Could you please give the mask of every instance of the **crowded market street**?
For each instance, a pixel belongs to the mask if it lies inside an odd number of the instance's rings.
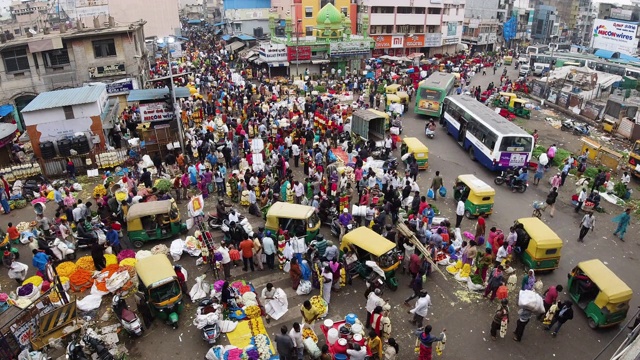
[[[421,325],[432,325],[434,336],[446,329],[446,344],[441,355],[433,358],[452,359],[594,359],[618,333],[623,332],[598,359],[608,359],[628,332],[627,321],[633,323],[640,301],[637,296],[631,300],[626,321],[606,329],[591,329],[583,312],[576,309],[573,319],[567,322],[557,334],[545,331],[542,321],[532,318],[520,342],[512,340],[518,317],[518,292],[521,280],[526,274],[522,262],[516,259],[513,263],[518,280],[516,287],[508,293],[510,317],[506,336],[491,339],[490,329],[499,301],[490,301],[479,292],[469,291],[466,283],[459,282],[440,265],[427,276],[422,289],[428,292],[432,303]],[[599,259],[632,289],[640,289],[640,278],[636,277],[639,259],[637,216],[633,216],[624,242],[612,235],[617,225],[611,220],[623,211],[622,207],[610,203],[602,204],[605,213],[595,213],[596,225],[583,242],[577,242],[583,213],[576,213],[571,202],[575,179],[569,175],[566,185],[559,191],[555,216],[551,217],[548,211],[542,214],[542,220],[564,241],[559,266],[555,271],[535,274],[543,285],[540,293],[552,285],[567,285],[567,274],[581,261]],[[422,195],[426,193],[438,171],[449,194],[428,202],[438,207],[441,216],[452,222],[456,220],[456,202],[453,198],[454,181],[460,174],[471,174],[493,186],[496,175],[471,158],[439,124],[432,139],[425,136],[425,118],[413,112],[414,101],[410,101],[409,110],[401,117],[403,130],[400,137],[415,136],[429,148],[428,169],[418,173],[416,181]],[[174,329],[158,319],[137,338],[120,333],[130,359],[203,359],[210,348],[194,324],[195,314],[198,305],[190,301],[185,293],[185,306]],[[320,292],[315,286],[309,294],[298,295],[292,287],[290,275],[277,268],[252,271],[243,270],[242,264],[231,268],[231,283],[244,280],[259,297],[269,282],[285,292],[289,310],[281,317],[263,323],[273,344],[283,324],[290,330],[294,322],[300,322],[303,303]],[[538,185],[534,185],[531,176],[527,192],[518,193],[505,186],[495,186],[495,203],[492,214],[486,219],[486,230],[495,227],[508,233],[515,220],[531,216],[534,201],[545,200],[550,189],[549,179],[557,170],[552,168]],[[398,284],[397,292],[385,286],[380,297],[390,305],[391,336],[398,343],[401,358],[416,358],[416,326],[409,322],[414,316],[407,312],[413,308],[413,298],[410,305],[404,302],[414,291],[410,288],[411,276],[398,269],[396,273]],[[354,313],[363,321],[367,318],[365,281],[357,276],[352,283],[331,294],[326,318],[337,322]],[[537,130],[540,136],[536,145],[550,146],[553,142],[579,152],[578,137],[550,127],[543,119],[542,110],[534,110],[530,120],[518,119],[517,123],[529,131]],[[248,207],[230,198],[239,197],[237,188],[229,191],[232,196],[221,196],[209,190],[198,181],[198,193],[205,193],[203,213],[216,212],[219,199],[223,198],[248,219],[254,231],[265,225],[265,220],[250,213]],[[207,265],[196,265],[196,258],[185,253],[172,259],[173,264],[182,266],[188,273],[186,288],[191,289],[197,277],[204,274],[213,289],[215,281],[223,280],[222,268],[215,276]],[[476,73],[470,81],[469,86],[485,89],[492,83],[500,84],[502,70],[507,66],[507,77],[518,78],[518,71],[513,65],[502,65],[497,72]],[[33,207],[15,210],[3,217],[3,228],[10,222],[32,221],[34,217]],[[194,210],[188,201],[178,201],[182,220],[187,220]],[[140,250],[150,250],[160,243],[173,248],[172,240],[187,235],[180,235],[167,240],[144,243]],[[340,237],[332,235],[328,225],[322,224],[319,232],[340,248]],[[303,165],[294,167],[292,158],[288,163],[294,180],[304,181]],[[475,232],[476,219],[463,218],[460,227],[461,232]],[[313,326],[319,348],[325,343],[320,319]],[[30,264],[31,254],[28,246],[18,245],[22,261]],[[12,291],[15,283],[3,276],[0,281],[4,293]],[[223,231],[214,228],[211,232],[217,247],[223,240]],[[399,145],[392,155],[399,159],[398,173],[405,173]],[[231,341],[223,333],[215,345],[228,345]],[[54,219],[55,203],[45,210],[45,216]],[[129,250],[133,244],[126,236],[122,238],[122,247]],[[558,300],[571,301],[565,290],[559,294]],[[178,173],[178,182],[190,180],[185,170],[182,181]],[[80,256],[89,255],[89,250],[78,250]],[[259,79],[246,80],[255,86],[259,84]],[[630,187],[637,188],[637,179],[632,179]],[[82,185],[91,190],[95,184],[89,183]],[[242,142],[235,139],[235,147],[242,147]],[[102,315],[104,306],[97,311],[98,318]],[[285,186],[283,195],[290,196]],[[158,78],[167,74],[157,72]],[[140,178],[143,183],[146,170]],[[234,171],[230,166],[227,175]],[[278,164],[273,170],[280,170]]]

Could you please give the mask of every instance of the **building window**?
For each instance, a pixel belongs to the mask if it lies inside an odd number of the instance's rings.
[[[114,39],[107,39],[105,40],[98,40],[92,42],[94,51],[94,57],[97,58],[116,56],[116,52]]]
[[[441,13],[441,9],[439,8],[429,8],[428,10],[428,14],[436,15],[440,15]]]
[[[409,31],[409,25],[397,25],[397,32],[400,33],[408,33]]]
[[[44,52],[42,54],[45,67],[58,67],[69,64],[70,62],[67,49],[66,45],[61,49],[57,49]]]
[[[346,7],[341,7],[341,12],[346,16],[348,16],[348,8]]]
[[[313,36],[313,30],[314,30],[313,26],[306,26],[305,29],[305,35],[308,36]]]
[[[233,23],[234,30],[237,31],[241,31],[242,29],[242,24],[240,23]]]
[[[305,7],[305,17],[308,18],[312,18],[313,16],[313,7]]]
[[[65,119],[69,120],[70,119],[75,119],[74,114],[72,106],[63,106],[64,116],[65,114]]]
[[[320,8],[324,7],[326,4],[330,3],[335,6],[335,0],[321,0],[320,4]]]
[[[394,13],[394,7],[388,7],[376,6],[372,6],[371,9],[371,13],[380,13],[385,14],[383,13],[390,14]]]
[[[411,14],[412,12],[412,8],[410,7],[397,7],[396,12],[399,14]]]
[[[6,72],[10,73],[15,72],[19,72],[29,70],[30,67],[28,58],[26,48],[21,49],[11,50],[1,52],[4,60],[5,68]]]
[[[21,33],[21,29],[19,28],[15,29],[14,30],[14,34],[16,35],[20,35]]]
[[[415,14],[425,14],[426,10],[426,8],[422,7],[414,7],[413,9]]]

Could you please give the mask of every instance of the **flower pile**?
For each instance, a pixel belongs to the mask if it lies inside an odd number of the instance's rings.
[[[251,346],[248,346],[245,350],[246,359],[249,360],[258,360],[260,359],[260,355],[258,351],[255,347]]]
[[[103,184],[98,184],[100,185],[95,186],[93,190],[93,198],[98,198],[107,195],[107,193],[106,189]]]
[[[76,262],[76,266],[81,269],[91,272],[95,271],[95,266],[93,260],[91,256],[84,256],[79,258]]]
[[[40,287],[41,286],[43,282],[43,278],[37,275],[33,275],[35,276],[30,277],[23,281],[22,285],[31,284],[36,287]]]
[[[264,334],[259,334],[253,337],[252,341],[259,354],[259,360],[266,360],[270,359],[272,355],[271,351],[269,338]]]
[[[236,348],[235,349],[231,349],[224,353],[224,360],[242,360],[242,356],[244,352],[243,350]]]
[[[262,312],[261,311],[260,307],[256,305],[251,305],[253,306],[248,306],[244,308],[245,313],[248,319],[252,319],[260,317]]]
[[[134,250],[129,249],[125,249],[121,251],[120,251],[117,256],[118,262],[122,262],[125,259],[131,258],[135,258],[136,253],[135,252]]]
[[[105,254],[104,257],[106,261],[106,265],[108,266],[113,265],[118,265],[118,260],[115,254]]]
[[[302,335],[303,339],[310,338],[316,343],[318,342],[318,338],[314,331],[312,329],[305,327],[302,331]]]
[[[134,267],[137,261],[135,258],[126,258],[122,260],[121,260],[119,264],[120,266],[125,267]]]
[[[88,289],[92,287],[93,283],[92,273],[84,268],[78,268],[74,273],[70,275],[69,279],[70,285],[70,289],[75,292],[81,292]]]
[[[67,261],[60,264],[56,267],[56,270],[59,276],[64,277],[68,277],[72,274],[77,270],[77,265],[72,262],[68,261]]]
[[[310,298],[310,300],[312,307],[316,309],[316,311],[320,314],[325,314],[328,310],[326,303],[320,296],[314,296]]]

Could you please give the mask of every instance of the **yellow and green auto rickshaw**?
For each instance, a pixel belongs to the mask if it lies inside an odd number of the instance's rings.
[[[300,237],[305,237],[305,242],[310,243],[318,233],[321,225],[320,220],[315,211],[314,207],[303,205],[293,204],[286,202],[275,202],[269,209],[266,215],[265,229],[271,231],[275,234],[280,230],[287,231],[292,235]]]
[[[178,325],[178,317],[184,307],[182,288],[180,284],[173,266],[168,258],[165,254],[156,254],[145,258],[138,259],[135,265],[136,273],[140,280],[139,291],[143,293],[146,302],[153,316],[165,321],[175,329]]]
[[[368,227],[362,226],[349,232],[343,236],[340,247],[341,252],[346,253],[350,251],[354,252],[358,259],[359,264],[358,271],[359,275],[366,279],[370,275],[372,270],[368,267],[363,265],[367,261],[374,261],[383,273],[385,281],[390,290],[396,291],[398,287],[397,279],[395,275],[395,270],[401,265],[400,253],[397,249],[395,243],[383,237]]]
[[[483,181],[471,174],[466,174],[457,176],[454,191],[454,198],[457,202],[460,198],[465,199],[465,216],[470,219],[476,217],[482,213],[487,216],[491,214],[493,209],[494,204],[495,190]]]
[[[418,164],[418,168],[422,170],[428,169],[428,157],[429,151],[426,145],[423,144],[419,139],[412,137],[407,137],[402,140],[401,149],[401,157],[408,153],[412,153]]]
[[[386,94],[386,105],[385,109],[386,111],[390,111],[390,108],[392,104],[402,104],[402,102],[399,96],[395,94]]]
[[[180,234],[187,232],[186,224],[182,223],[179,210],[174,200],[162,200],[135,204],[131,205],[126,216],[128,237],[134,247],[139,248],[146,242],[154,240],[168,239]]]
[[[596,259],[580,262],[568,275],[568,293],[573,300],[585,313],[588,319],[588,325],[593,329],[601,327],[608,327],[623,322],[626,318],[633,292],[631,288],[617,276],[601,261]]]
[[[401,85],[399,84],[393,84],[386,86],[385,91],[386,94],[397,94],[400,89]]]
[[[530,217],[518,219],[515,224],[516,228],[521,226],[525,233],[525,238],[522,243],[518,243],[516,246],[522,249],[519,254],[525,267],[539,271],[549,270],[551,271],[559,268],[559,261],[561,257],[561,250],[563,246],[563,242],[555,232],[539,219],[535,217]]]
[[[511,56],[505,56],[503,57],[504,65],[511,65],[513,61],[513,57]]]

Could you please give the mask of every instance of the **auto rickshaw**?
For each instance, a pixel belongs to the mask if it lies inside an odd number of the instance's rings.
[[[370,108],[366,110],[379,116],[380,117],[385,119],[385,130],[389,131],[391,123],[389,114],[385,112],[381,111],[371,108]]]
[[[503,59],[505,65],[511,65],[513,61],[513,57],[511,56],[504,56]]]
[[[400,89],[401,85],[399,84],[393,84],[386,86],[385,90],[386,94],[397,94]]]
[[[388,240],[369,228],[362,226],[349,232],[343,236],[340,249],[344,254],[352,250],[356,255],[360,264],[364,264],[366,260],[374,261],[384,273],[385,281],[390,290],[396,291],[398,287],[398,283],[395,274],[396,269],[400,266],[401,262],[398,251],[395,243]],[[371,271],[365,266],[360,266],[359,275],[366,279],[370,275]]]
[[[428,169],[428,157],[429,151],[426,145],[423,144],[419,139],[412,137],[407,137],[402,140],[401,151],[401,155],[403,156],[407,153],[412,153],[418,164],[418,168],[422,170]]]
[[[284,202],[275,202],[269,209],[266,216],[265,229],[276,233],[280,230],[287,231],[292,235],[300,237],[304,236],[307,244],[311,242],[318,233],[321,225],[320,219],[317,215],[314,207]]]
[[[465,199],[465,216],[470,219],[477,216],[481,213],[488,215],[492,213],[494,203],[495,191],[493,188],[475,176],[470,174],[466,174],[464,175],[459,175],[456,180],[454,192],[454,198],[457,202],[460,198]]]
[[[529,119],[531,111],[526,107],[529,103],[528,100],[517,98],[519,99],[512,99],[511,103],[508,109],[508,110],[516,115],[516,116]]]
[[[150,311],[153,316],[165,321],[175,329],[178,325],[178,317],[184,307],[182,288],[175,271],[168,257],[164,254],[157,254],[144,258],[138,259],[135,265],[136,273],[140,280],[139,289],[143,294]]]
[[[524,239],[518,238],[518,242],[515,246],[522,249],[519,254],[525,267],[539,271],[546,270],[554,270],[559,267],[559,263],[563,242],[555,232],[539,219],[535,217],[529,217],[518,219],[515,224],[517,228],[520,224],[525,233]]]
[[[126,216],[128,237],[134,247],[138,248],[142,247],[144,243],[149,241],[167,239],[179,234],[187,232],[186,224],[181,222],[179,210],[174,200],[162,200],[135,204],[131,205]]]
[[[500,108],[508,109],[512,105],[512,101],[516,99],[517,99],[517,94],[513,93],[504,92],[500,92],[498,96],[495,99],[493,103],[494,106]]]
[[[631,288],[612,272],[607,266],[597,259],[580,262],[568,275],[568,293],[573,300],[585,313],[588,319],[588,324],[590,328],[608,327],[623,322],[626,318],[633,292]]]
[[[386,105],[385,109],[386,111],[390,111],[390,106],[393,104],[401,104],[402,102],[399,96],[395,94],[386,94]]]

